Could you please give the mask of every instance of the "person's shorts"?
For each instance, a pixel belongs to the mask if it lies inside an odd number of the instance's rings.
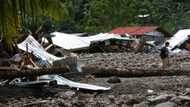
[[[169,58],[162,58],[162,62],[163,66],[168,66],[169,64]]]

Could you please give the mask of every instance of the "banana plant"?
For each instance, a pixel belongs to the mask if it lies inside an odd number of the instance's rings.
[[[43,23],[43,17],[44,17],[48,16],[57,21],[65,19],[68,15],[67,14],[67,10],[65,7],[65,2],[61,0],[0,0],[0,40],[4,45],[6,48],[12,50],[14,42],[24,33],[29,32],[35,32],[38,30],[39,30]]]

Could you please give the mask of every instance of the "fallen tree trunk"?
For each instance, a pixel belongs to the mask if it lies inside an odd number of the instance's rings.
[[[120,70],[113,68],[102,68],[95,66],[85,66],[81,69],[83,69],[83,73],[80,73],[85,75],[85,73],[87,74],[91,74],[96,76],[97,77],[108,77],[112,76],[127,77],[138,77],[155,76],[167,76],[184,75],[190,75],[190,70],[176,69],[167,69],[163,70],[159,69],[153,69],[135,68],[129,68],[124,70]],[[0,78],[3,79],[9,79],[23,77],[28,77],[44,75],[49,74],[63,74],[67,73],[71,71],[68,67],[54,68],[50,68],[31,70],[20,70],[4,67],[0,67]]]
[[[68,67],[55,68],[51,68],[37,69],[32,69],[22,70],[6,67],[0,67],[0,79],[9,79],[23,77],[30,77],[43,75],[50,74],[63,74],[71,71],[70,70]]]
[[[190,75],[190,70],[176,69],[164,69],[166,70],[158,69],[152,69],[136,68],[129,68],[124,70],[120,70],[112,68],[102,68],[94,67],[90,66],[92,67],[84,67],[83,70],[85,72],[87,72],[91,74],[96,76],[97,77],[108,77],[112,76],[127,77],[140,77],[157,76],[174,76],[179,75],[177,76],[182,75]]]

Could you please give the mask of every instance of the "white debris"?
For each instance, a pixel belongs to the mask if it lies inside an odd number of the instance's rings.
[[[82,83],[75,82],[67,79],[61,76],[57,75],[45,75],[43,76],[42,76],[38,79],[45,80],[56,80],[58,85],[66,85],[72,88],[81,89],[92,90],[96,91],[101,90],[108,90],[112,89],[109,87],[105,87],[94,85],[93,85]]]
[[[60,58],[50,54],[47,52],[45,50],[30,34],[23,42],[17,45],[19,49],[24,50],[22,51],[27,51],[26,46],[28,46],[28,51],[29,53],[33,53],[34,55],[42,60],[47,61],[51,64],[54,62],[52,61],[59,60],[63,59],[64,58]]]
[[[171,43],[169,44],[169,48],[170,50],[176,47],[176,46],[180,46],[183,42],[184,44],[184,40],[185,42],[188,38],[188,35],[190,35],[190,29],[183,29],[185,30],[180,30],[171,38],[167,41],[167,42]]]
[[[147,93],[151,94],[155,91],[149,89],[148,88]]]
[[[82,70],[80,66],[77,61],[77,57],[78,59],[77,55],[75,55],[71,53],[71,54],[70,58],[66,57],[57,57],[47,52],[46,51],[30,34],[23,42],[17,45],[19,49],[23,50],[24,51],[29,51],[27,52],[31,53],[36,56],[36,57],[40,59],[40,61],[38,61],[39,64],[43,66],[50,67],[54,64],[52,63],[58,61],[64,62],[66,59],[70,60],[66,62],[68,63],[64,63],[70,66],[72,68],[76,68],[76,70],[74,71],[82,72]],[[73,59],[74,61],[71,60]],[[29,48],[26,48],[27,47]]]
[[[58,32],[54,32],[50,34],[55,36],[52,37],[52,40],[53,44],[63,48],[64,49],[70,50],[74,50],[86,48],[89,48],[91,43],[95,41],[103,41],[111,39],[126,40],[133,40],[127,37],[120,37],[120,36],[116,34],[102,33],[96,35],[85,37],[81,37],[74,35]]]

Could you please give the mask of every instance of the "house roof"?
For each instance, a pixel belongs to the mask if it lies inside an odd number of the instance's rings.
[[[157,26],[135,26],[133,27],[128,27],[124,28],[126,27],[121,27],[114,29],[109,33],[112,33],[121,35],[128,34],[134,36],[141,36],[145,34],[146,33],[155,31],[159,31],[163,33],[164,33],[165,36],[171,37],[172,35],[168,32]]]

